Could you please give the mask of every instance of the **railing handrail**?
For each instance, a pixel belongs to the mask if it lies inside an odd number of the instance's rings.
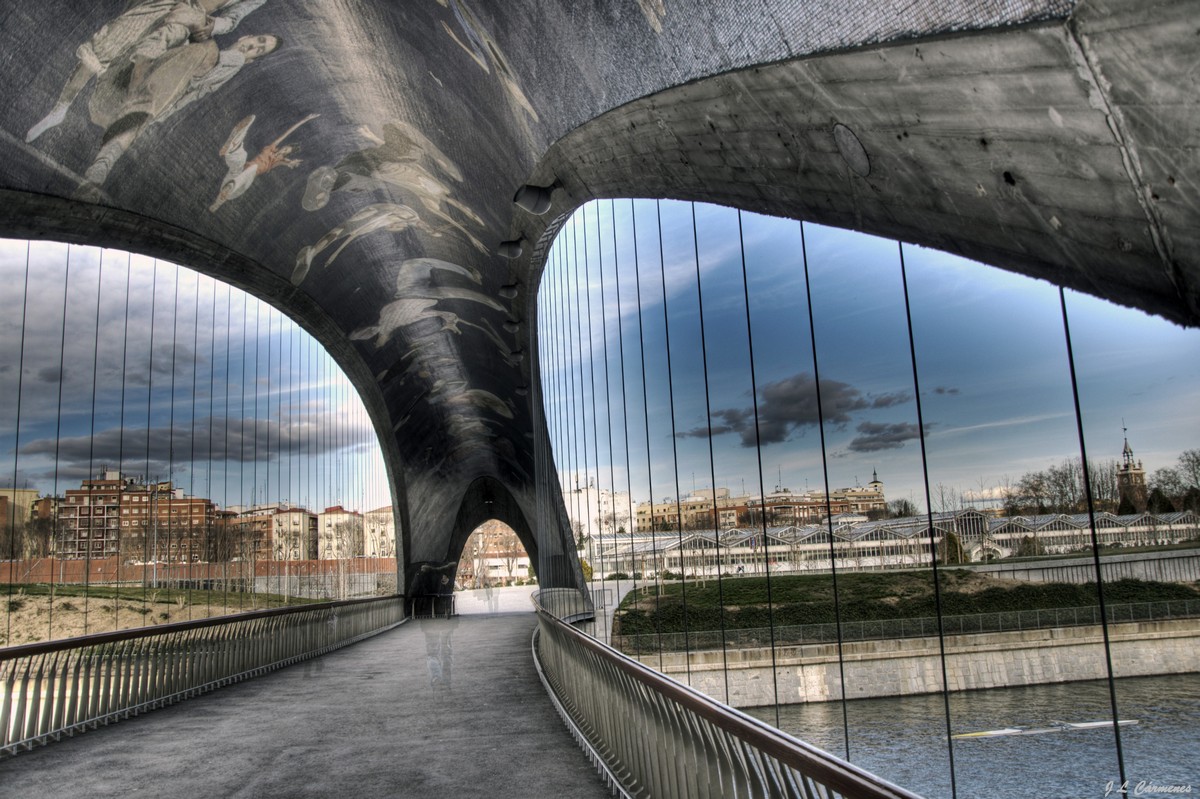
[[[379,597],[370,597],[302,604],[261,610],[241,612],[206,618],[85,635],[0,648],[0,663],[20,658],[73,649],[77,649],[177,632],[220,626],[263,618],[283,616],[307,611],[332,609],[360,604],[399,599],[399,594]]]
[[[586,648],[647,688],[668,698],[695,714],[798,772],[810,776],[845,795],[873,799],[922,799],[917,795],[886,781],[761,721],[717,701],[642,664],[559,619],[539,604],[535,593],[533,600],[539,616],[573,638],[577,643]]]
[[[9,649],[0,665],[0,754],[10,754],[197,695],[315,657],[398,626],[407,620],[400,595],[275,609],[98,635]]]

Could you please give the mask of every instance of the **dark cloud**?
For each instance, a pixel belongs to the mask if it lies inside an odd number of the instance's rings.
[[[106,465],[113,468],[121,465],[126,472],[162,477],[194,459],[248,463],[274,461],[293,455],[311,456],[346,450],[356,450],[374,442],[373,431],[349,417],[324,421],[319,425],[312,418],[287,421],[217,417],[197,419],[195,423],[177,426],[173,432],[169,427],[143,428],[113,428],[82,436],[37,439],[21,446],[21,456],[56,460],[60,486],[64,479],[82,479]],[[46,466],[41,479],[54,476],[55,466]]]
[[[742,433],[747,430],[753,431],[753,409],[748,407],[743,409],[727,409],[717,410],[712,413],[711,426],[699,426],[676,434],[678,438],[706,438],[710,433],[715,436],[733,432]]]
[[[903,447],[905,442],[919,438],[919,429],[917,425],[912,423],[884,423],[862,422],[856,428],[859,434],[849,443],[849,450],[856,452],[872,452]]]
[[[938,386],[934,388],[934,393],[940,395],[958,395],[961,391],[955,387]]]
[[[871,408],[876,409],[885,408],[906,403],[912,399],[911,393],[903,392],[897,392],[878,395],[874,395],[871,399]]]
[[[44,367],[36,372],[36,376],[39,381],[46,383],[58,383],[62,377],[63,370],[56,366],[54,367]]]
[[[840,381],[824,379],[820,381],[821,407],[817,403],[817,383],[812,373],[802,372],[763,386],[759,389],[758,438],[764,445],[786,441],[795,431],[819,425],[822,413],[827,424],[844,425],[850,422],[854,412],[871,408],[887,408],[910,400],[911,396],[903,392],[890,393],[868,397],[852,385]],[[739,433],[743,447],[752,448],[756,442],[753,408],[717,410],[713,414],[712,434]],[[697,427],[677,434],[682,438],[708,436],[708,427]]]

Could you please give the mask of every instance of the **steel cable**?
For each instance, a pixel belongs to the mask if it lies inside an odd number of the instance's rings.
[[[917,416],[923,480],[925,490],[926,514],[929,533],[930,555],[939,645],[939,659],[942,681],[942,693],[952,799],[957,796],[957,789],[954,760],[954,750],[951,721],[941,590],[937,563],[938,559],[929,482],[925,427],[923,415],[917,360],[903,243],[897,242],[901,274]]]

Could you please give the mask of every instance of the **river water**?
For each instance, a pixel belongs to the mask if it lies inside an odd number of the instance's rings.
[[[952,744],[957,797],[966,798],[1093,797],[1120,796],[1115,738],[1112,727],[987,738],[953,739]],[[1120,729],[1129,796],[1200,796],[1200,674],[1117,679],[1119,717],[1140,722]],[[941,694],[852,701],[847,703],[849,762],[927,797],[951,797],[951,781],[944,706]],[[1045,728],[1051,721],[1086,722],[1112,719],[1107,681],[1097,681],[961,692],[950,695],[951,733],[956,734],[1012,727]],[[841,702],[781,706],[778,726],[785,731],[845,759],[847,742]],[[754,708],[748,712],[774,725],[774,708]]]

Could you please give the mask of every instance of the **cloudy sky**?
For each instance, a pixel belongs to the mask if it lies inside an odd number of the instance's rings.
[[[713,484],[757,494],[760,479],[768,492],[781,483],[795,491],[823,488],[825,466],[833,487],[867,484],[876,469],[889,498],[909,498],[922,508],[925,496],[916,398],[919,384],[930,484],[993,497],[1005,482],[1080,454],[1057,287],[912,245],[904,247],[917,365],[915,382],[897,243],[817,225],[800,224],[742,213],[710,206],[683,203],[603,201],[578,214],[560,236],[541,287],[541,366],[546,384],[548,418],[563,484],[596,479],[601,487],[632,488],[635,500],[669,497]],[[1123,421],[1147,472],[1173,464],[1179,450],[1200,446],[1200,332],[1068,291],[1066,300],[1078,373],[1088,455],[1095,460],[1120,457]],[[805,252],[811,289],[811,322],[804,270]]]
[[[889,497],[924,502],[914,379],[896,243],[833,229],[799,224],[731,211],[708,206],[687,203],[600,202],[564,228],[541,285],[541,352],[548,420],[564,485],[591,480],[647,500],[715,485],[752,493],[781,484],[797,491],[823,487],[825,467],[833,487],[867,483],[876,469]],[[0,482],[62,492],[105,465],[165,479],[226,506],[279,498],[317,508],[338,502],[375,507],[389,502],[365,414],[354,393],[323,350],[281,313],[188,270],[117,252],[47,243],[26,243],[0,240]],[[905,246],[930,483],[993,496],[1004,482],[1079,454],[1058,294],[1050,285],[928,250]],[[1200,446],[1200,333],[1085,296],[1067,292],[1089,456],[1106,459],[1120,454],[1122,419],[1148,472],[1172,464],[1179,450]],[[807,253],[813,312],[810,323],[803,265]]]
[[[0,240],[0,484],[34,487],[47,494],[78,487],[81,480],[107,466],[129,475],[172,480],[190,494],[209,497],[223,506],[282,500],[317,508],[341,502],[355,508],[388,504],[379,459],[361,403],[323,348],[280,313],[237,290],[174,265],[114,251],[39,242],[27,243]]]

